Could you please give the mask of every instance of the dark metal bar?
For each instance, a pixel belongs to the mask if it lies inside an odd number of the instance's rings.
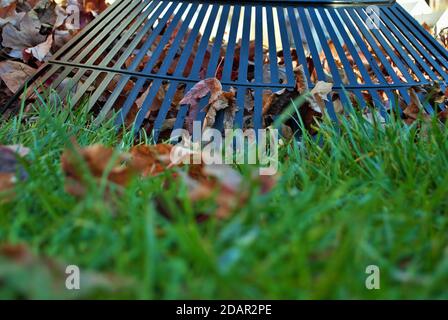
[[[226,25],[227,21],[230,11],[230,5],[224,5],[221,15],[218,29],[214,44],[212,50],[209,63],[207,68],[207,72],[206,76],[209,78],[215,75],[219,57]],[[185,118],[189,109],[188,106],[183,105],[182,107],[181,105],[174,126],[174,130],[181,128],[185,122]],[[197,78],[199,74],[200,68],[202,64],[202,59],[197,54],[190,75],[191,78]],[[185,92],[188,92],[192,87],[194,83],[190,83],[185,87]],[[203,49],[205,50],[205,46]]]
[[[320,7],[324,6],[329,7],[357,6],[377,5],[390,6],[394,4],[396,0],[329,0],[271,0],[266,1],[262,0],[242,0],[238,1],[238,5],[253,5],[254,3],[258,4],[267,5],[283,6],[294,5],[305,7]],[[188,0],[189,2],[193,2],[210,3],[224,5],[232,2],[224,0]]]
[[[353,22],[364,36],[367,42],[372,48],[375,53],[375,56],[380,60],[381,64],[386,70],[388,74],[392,79],[392,83],[389,83],[384,77],[379,69],[379,67],[376,63],[376,61],[370,53],[368,49],[364,50],[363,49],[363,53],[370,56],[371,65],[376,74],[380,74],[383,76],[377,78],[383,86],[389,87],[393,84],[397,84],[402,83],[398,76],[392,68],[392,67],[372,36],[369,32],[365,27],[362,21],[360,21],[357,14],[352,7],[351,9],[345,9],[348,13],[352,14],[350,16]],[[400,90],[400,92],[403,96],[407,103],[409,100],[409,96],[406,90]],[[362,40],[360,41],[365,48],[365,46]],[[410,76],[408,73],[408,79]],[[406,88],[406,85],[402,86]],[[378,69],[378,72],[375,70]],[[412,79],[409,81],[412,82]]]
[[[239,82],[244,82],[248,83],[247,75],[248,67],[249,52],[251,21],[251,15],[252,7],[248,6],[244,7],[243,29],[240,50],[239,69],[238,74],[238,78]],[[242,128],[243,126],[244,105],[246,90],[242,85],[241,90],[238,90],[237,97],[237,102],[238,110],[235,116],[234,123],[235,127]]]
[[[231,79],[232,70],[234,61],[234,57],[236,44],[237,30],[238,30],[241,7],[239,6],[234,6],[233,9],[230,31],[226,53],[224,60],[224,65],[222,75],[222,82],[229,82]]]
[[[307,62],[304,50],[303,44],[303,40],[299,30],[298,24],[299,20],[297,19],[296,18],[296,14],[293,8],[292,7],[288,7],[287,9],[293,37],[296,51],[300,65],[302,65],[308,84],[312,83],[309,71],[307,67]]]
[[[265,6],[266,14],[267,25],[268,37],[268,41],[269,45],[268,49],[269,53],[270,77],[271,77],[270,82],[273,83],[279,83],[279,74],[277,58],[277,52],[275,34],[272,7],[270,6]]]
[[[304,8],[298,8],[299,17],[301,22],[304,29],[305,35],[310,52],[314,65],[317,75],[318,79],[322,81],[327,81],[323,67],[321,63],[318,51],[312,33],[310,24],[309,24],[307,16]],[[305,63],[304,67],[307,65]]]
[[[309,14],[313,23],[313,25],[317,33],[318,37],[320,43],[327,60],[333,80],[336,86],[342,85],[342,81],[337,67],[331,51],[328,45],[327,38],[325,35],[316,15],[316,11],[320,12],[321,9],[310,8],[308,11]]]
[[[255,51],[254,64],[255,62],[254,70],[255,82],[259,83],[263,81],[263,25],[263,17],[262,13],[263,7],[257,6],[255,10]],[[262,97],[262,90],[255,90],[254,111],[253,118],[254,128],[260,128],[262,125],[262,101],[258,98]]]
[[[402,62],[404,60],[408,66],[410,68],[422,78],[423,76],[414,63],[411,62],[407,54],[403,52],[403,50],[394,38],[393,38],[388,30],[384,30],[386,28],[383,22],[380,20],[379,28],[384,31],[382,33],[375,28],[371,29],[371,31],[375,36],[382,46],[382,48],[386,51],[388,55],[392,60],[395,65],[399,68],[402,74],[408,82],[412,82],[413,78],[408,69]],[[368,17],[364,10],[361,10],[357,8],[356,11],[359,15],[365,22]],[[401,57],[401,58],[395,54],[394,49],[398,51]],[[386,42],[386,38],[390,44],[390,45]]]
[[[344,71],[348,79],[347,79],[350,84],[358,84],[357,78],[346,56],[346,53],[340,43],[340,39],[333,28],[333,25],[330,20],[328,16],[328,10],[324,9],[320,11],[320,15],[325,27],[325,28],[329,35],[330,39],[332,39],[333,43],[343,67],[344,67]],[[353,91],[358,100],[363,101],[363,96],[359,90],[355,90]],[[342,102],[343,100],[348,106],[351,102],[347,100],[346,93],[342,97]],[[362,102],[362,107],[366,106]],[[353,56],[353,55],[350,51],[350,55]],[[365,70],[364,66],[361,67],[366,71]]]
[[[89,70],[98,70],[100,71],[126,75],[130,77],[132,76],[150,79],[161,79],[169,81],[175,81],[183,83],[196,83],[202,80],[198,78],[189,78],[170,76],[163,76],[159,74],[127,71],[123,70],[119,70],[112,68],[106,68],[93,65],[89,65],[69,63],[63,63],[55,61],[53,64],[78,68],[85,68]],[[335,85],[333,88],[360,89],[366,88],[367,89],[372,89],[376,88],[379,90],[386,88],[403,88],[431,84],[431,81],[418,81],[420,82],[400,83],[374,84],[367,85],[361,84],[340,85],[342,86]],[[243,86],[253,88],[266,88],[281,89],[290,88],[282,84],[266,83],[230,81],[220,81],[222,85],[233,86]],[[309,88],[313,88],[312,84]]]
[[[329,19],[326,12],[324,10],[320,10],[320,15],[322,19],[330,38],[332,40],[341,62],[344,68],[344,72],[345,72],[348,78],[350,84],[357,84],[358,82],[351,66],[342,47],[339,42],[338,36],[337,36]]]
[[[280,31],[282,47],[283,51],[283,55],[287,77],[287,84],[294,86],[296,81],[293,70],[293,65],[291,53],[291,45],[289,41],[288,32],[286,25],[285,15],[284,12],[284,8],[277,8],[277,17]]]

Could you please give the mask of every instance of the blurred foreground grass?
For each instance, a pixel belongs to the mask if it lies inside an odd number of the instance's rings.
[[[196,223],[195,212],[214,212],[214,200],[194,204],[188,199],[186,186],[172,183],[168,188],[161,188],[170,175],[147,179],[136,179],[118,198],[105,202],[103,191],[92,188],[84,198],[78,200],[64,192],[64,178],[60,166],[60,156],[66,142],[74,136],[81,145],[99,143],[123,149],[130,147],[132,135],[126,133],[122,141],[118,139],[111,122],[96,128],[90,127],[89,114],[45,106],[23,124],[21,116],[0,123],[0,145],[21,144],[32,149],[23,163],[28,179],[17,183],[15,200],[0,204],[0,244],[26,243],[37,257],[48,256],[64,263],[78,265],[81,270],[81,279],[86,272],[109,274],[131,281],[122,289],[68,293],[63,297],[150,298],[167,299],[220,298],[224,299],[253,298],[294,299],[327,298],[447,298],[448,272],[448,131],[435,120],[421,129],[422,123],[418,121],[409,126],[393,119],[385,126],[372,124],[355,114],[348,119],[342,119],[339,128],[326,119],[319,129],[318,137],[312,138],[306,135],[298,142],[285,145],[280,150],[280,179],[272,192],[261,196],[254,192],[245,205],[226,220],[209,219],[201,223]],[[52,282],[52,277],[41,263],[17,266],[0,257],[0,298],[58,298],[64,283]],[[376,264],[381,270],[381,290],[366,290],[366,266]],[[156,199],[162,199],[172,215],[170,221],[158,212]],[[244,176],[250,174],[251,167],[238,166]]]

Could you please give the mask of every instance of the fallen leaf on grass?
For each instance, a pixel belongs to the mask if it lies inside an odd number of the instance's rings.
[[[216,202],[216,209],[215,216],[219,219],[225,219],[230,217],[235,210],[242,207],[247,201],[250,195],[251,182],[260,186],[260,193],[265,194],[272,190],[275,185],[277,180],[277,176],[272,176],[254,175],[249,182],[244,180],[240,173],[229,165],[205,165],[202,169],[202,173],[203,177],[198,179],[202,184],[190,189],[190,198],[193,200],[201,200],[213,198]]]
[[[243,186],[243,180],[239,172],[227,165],[208,165],[203,167],[203,173],[206,177],[210,177],[211,179],[208,183],[208,187],[209,191],[207,195],[206,191],[202,193],[202,199],[210,198],[214,192],[216,193],[215,199],[217,206],[215,214],[217,218],[222,219],[228,218],[234,210],[242,205],[247,201],[249,194],[247,190]],[[198,199],[197,195],[195,199]]]
[[[80,175],[83,166],[78,162],[82,161],[90,174],[98,184],[99,178],[103,177],[112,160],[113,162],[112,169],[107,175],[107,181],[122,186],[126,186],[132,176],[137,175],[143,178],[153,177],[166,172],[171,169],[184,166],[183,158],[188,156],[191,163],[194,152],[182,152],[187,147],[181,146],[174,146],[166,144],[159,144],[155,145],[141,145],[133,147],[129,152],[116,155],[116,160],[113,160],[114,150],[105,146],[96,145],[84,148],[75,147],[78,157],[70,150],[65,150],[61,158],[62,167],[67,179],[66,191],[75,196],[83,196],[86,192],[86,183],[84,175]],[[227,165],[207,165],[199,164],[190,164],[185,172],[177,170],[170,171],[175,183],[181,181],[186,183],[191,201],[214,199],[217,205],[215,214],[216,218],[227,218],[238,207],[244,204],[249,194],[249,189],[239,172]],[[262,186],[262,192],[266,192],[274,185],[266,182],[264,177],[259,182]],[[174,157],[172,153],[180,151],[180,157]]]
[[[170,156],[173,146],[168,144],[159,144],[155,145],[139,145],[131,148],[130,153],[132,157],[132,166],[143,176],[154,176],[161,173],[169,167],[171,163]]]
[[[199,167],[201,168],[195,171],[194,179],[191,174],[181,174],[180,176],[187,187],[190,200],[194,202],[213,199],[216,204],[216,210],[213,215],[219,219],[224,219],[229,217],[233,211],[245,203],[249,194],[247,189],[243,187],[243,181],[241,175],[235,170],[229,166],[225,165],[207,165]]]
[[[67,290],[66,285],[67,274],[66,273],[66,268],[69,264],[43,256],[38,256],[32,253],[30,249],[24,244],[4,244],[0,246],[0,283],[2,284],[0,291],[5,290],[15,298],[36,299],[51,299],[74,298],[80,298],[88,296],[90,293],[99,291],[104,292],[115,292],[127,288],[132,284],[132,280],[111,274],[99,273],[86,270],[82,271],[80,279],[80,290]]]
[[[21,145],[7,145],[5,146],[0,146],[0,149],[3,148],[7,149],[12,151],[21,157],[25,157],[30,151],[30,149]]]
[[[86,174],[90,174],[98,183],[107,170],[107,180],[121,186],[125,186],[130,180],[134,171],[130,166],[123,164],[127,159],[126,155],[121,154],[114,158],[114,149],[100,145],[94,145],[82,148],[74,144],[74,150],[70,149],[66,149],[61,156],[61,162],[62,168],[67,178],[67,182],[65,186],[68,193],[78,196],[84,195],[86,191],[85,187],[89,183],[86,180]],[[84,172],[85,168],[90,172]]]

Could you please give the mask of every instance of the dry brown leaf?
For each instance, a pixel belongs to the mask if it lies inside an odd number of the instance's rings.
[[[209,93],[211,94],[209,102],[212,102],[216,100],[222,92],[222,88],[221,84],[219,80],[215,78],[210,78],[201,81],[195,84],[184,97],[179,104],[187,104],[192,105],[197,104],[198,100],[204,97]]]
[[[158,111],[161,107],[165,97],[166,92],[165,90],[165,86],[161,85],[158,90],[156,95],[153,99],[146,115],[145,114],[146,119],[151,113],[152,112]],[[152,87],[152,82],[151,84],[135,102],[135,107],[137,108],[136,113],[140,110],[145,102],[148,95]]]
[[[61,163],[63,171],[67,178],[66,189],[71,195],[80,196],[84,195],[87,182],[85,179],[84,167],[89,170],[89,174],[98,182],[109,168],[112,160],[114,163],[107,176],[107,180],[121,186],[127,185],[134,173],[134,169],[125,162],[129,159],[125,154],[121,154],[114,159],[114,149],[100,145],[94,145],[82,148],[74,144],[72,149],[66,149],[61,156]]]
[[[0,18],[4,19],[12,15],[16,12],[16,3],[15,1],[4,3],[4,1],[1,1],[0,6]]]
[[[296,78],[296,90],[301,94],[302,94],[309,90],[309,87],[308,82],[306,78],[306,76],[304,72],[304,67],[301,65],[300,65],[294,69],[294,71]]]
[[[140,110],[148,95],[151,87],[151,84],[136,101],[135,99],[135,103],[136,107]]]
[[[205,165],[202,169],[203,178],[197,179],[203,183],[190,189],[190,196],[192,200],[196,200],[207,199],[214,195],[217,207],[215,215],[218,219],[225,219],[230,217],[232,212],[244,205],[249,197],[248,186],[243,179],[240,173],[229,165]],[[259,185],[261,194],[265,194],[271,191],[277,181],[277,176],[269,176],[257,175],[252,178],[255,183]]]
[[[234,169],[227,165],[205,165],[198,170],[195,179],[193,179],[189,176],[183,176],[185,182],[189,188],[189,196],[192,201],[206,200],[213,198],[216,202],[216,209],[215,216],[219,219],[223,219],[228,218],[235,209],[244,204],[248,197],[247,189],[243,187],[243,181],[241,175]]]
[[[340,98],[338,97],[337,99],[332,101],[333,103],[333,107],[335,112],[339,114],[343,114],[344,112],[344,108]]]
[[[326,82],[322,81],[318,81],[310,92],[312,96],[313,97],[308,99],[310,103],[310,104],[314,111],[320,112],[323,114],[325,111],[325,102],[323,101],[328,101],[328,94],[330,94],[331,93],[333,84],[331,83]]]
[[[32,13],[36,13],[37,16],[42,25],[53,28],[55,27],[57,23],[61,23],[58,20],[58,15],[57,6],[54,0],[40,0],[31,8],[33,8]]]
[[[105,10],[109,4],[114,2],[110,0],[86,0],[83,2],[84,8],[84,10],[87,12],[93,12],[96,14],[98,14]]]
[[[212,127],[214,125],[216,116],[218,111],[224,110],[224,129],[229,129],[233,128],[233,124],[236,111],[237,110],[235,100],[235,96],[234,92],[221,92],[218,98],[209,104],[208,108],[204,122],[203,127],[206,128]]]
[[[317,121],[321,119],[322,118],[322,114],[320,110],[316,111],[312,108],[310,103],[305,103],[300,107],[299,112],[302,119],[305,127],[309,133],[309,134],[313,135],[317,132],[316,131],[314,127],[316,125]]]
[[[22,51],[29,48],[32,48],[46,41],[47,37],[41,34],[40,35],[41,23],[36,15],[31,15],[30,13],[26,13],[24,17],[21,20],[18,27],[15,26],[10,23],[6,24],[3,28],[2,35],[2,45],[7,48],[12,49],[9,55],[16,58],[22,58],[23,56]]]
[[[143,176],[154,176],[159,174],[166,170],[171,164],[170,156],[173,146],[169,144],[159,144],[155,145],[139,145],[131,148],[130,153],[132,157],[132,166]]]
[[[269,110],[273,103],[275,96],[271,90],[265,90],[263,91],[262,100],[262,114],[265,115]]]
[[[404,121],[408,124],[411,124],[417,120],[420,115],[421,115],[424,120],[429,120],[429,115],[428,115],[423,111],[423,107],[421,103],[419,98],[414,89],[409,89],[409,93],[411,100],[410,104],[403,110],[403,114],[408,118]]]
[[[4,81],[6,85],[13,93],[17,92],[21,85],[31,76],[35,73],[36,69],[32,68],[25,64],[15,61],[7,60],[0,62],[0,78]]]
[[[233,128],[233,120],[236,109],[236,105],[234,99],[234,92],[223,92],[221,84],[219,80],[215,78],[208,78],[195,84],[180,102],[181,105],[185,104],[190,105],[189,114],[187,120],[187,127],[191,134],[192,131],[193,121],[195,120],[198,113],[199,112],[198,107],[199,100],[201,99],[210,93],[210,97],[208,103],[208,111],[204,123],[204,127],[211,127],[214,123],[217,111],[226,109],[225,122],[224,124],[227,128],[231,122]]]
[[[248,188],[244,186],[244,181],[239,172],[227,165],[206,165],[201,164],[190,164],[186,172],[175,170],[171,175],[176,183],[180,179],[186,183],[191,201],[214,199],[216,203],[215,217],[220,218],[227,218],[235,209],[244,204],[248,196]],[[185,148],[189,146],[175,146],[167,144],[159,144],[155,145],[141,145],[133,147],[128,154],[120,154],[107,177],[109,181],[125,187],[132,176],[137,174],[141,177],[152,177],[160,174],[174,167],[184,166],[182,159],[189,156],[189,163],[193,163],[193,152],[183,152],[180,158],[172,156],[176,148]],[[75,156],[72,150],[64,152],[61,158],[62,167],[67,179],[66,188],[67,192],[77,196],[85,195],[85,185],[84,176],[80,174],[81,168],[78,161],[84,161],[89,173],[96,180],[103,176],[111,161],[114,153],[111,148],[95,145],[86,148],[74,147],[80,159]],[[258,182],[261,186],[261,193],[268,192],[275,183],[264,177],[260,177]]]
[[[209,93],[211,93],[210,101],[215,99],[216,92],[221,92],[222,88],[221,84],[218,79],[214,78],[210,78],[201,81],[196,84],[190,89],[180,102],[181,105],[185,104],[190,105],[189,113],[187,119],[187,128],[191,135],[193,128],[193,124],[199,111],[198,106],[199,100],[204,97]]]
[[[25,49],[25,52],[34,56],[37,60],[41,61],[41,62],[45,60],[50,53],[51,47],[52,49],[53,39],[52,35],[50,35],[45,42],[41,43],[34,47]]]
[[[12,2],[3,6],[3,3],[1,4],[0,9],[0,27],[8,23],[13,24],[11,25],[17,26],[24,16],[26,12],[23,12],[17,13],[16,8],[17,6],[15,1]]]
[[[429,33],[432,34],[433,32],[431,27],[425,22],[424,22],[421,24],[424,29]]]

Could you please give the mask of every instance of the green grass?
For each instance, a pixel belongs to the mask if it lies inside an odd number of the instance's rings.
[[[393,119],[386,126],[372,125],[358,115],[342,120],[338,129],[328,120],[321,126],[317,140],[306,135],[299,143],[288,144],[280,150],[280,178],[272,193],[260,196],[254,189],[248,203],[226,220],[209,219],[202,223],[195,222],[195,213],[200,210],[213,214],[214,199],[200,203],[190,203],[185,186],[173,184],[164,191],[162,184],[168,176],[136,180],[118,197],[105,202],[103,191],[92,188],[84,199],[77,199],[64,192],[64,180],[59,161],[62,150],[72,136],[82,145],[100,143],[126,150],[133,136],[127,133],[122,141],[117,139],[111,121],[98,128],[90,127],[88,114],[58,108],[42,107],[35,116],[23,123],[20,118],[0,122],[0,144],[22,144],[32,149],[23,164],[29,175],[28,179],[17,184],[15,201],[0,205],[0,243],[27,243],[36,255],[49,256],[68,264],[77,264],[83,270],[110,273],[133,280],[132,285],[121,291],[100,293],[89,293],[88,297],[155,299],[194,298],[270,298],[275,299],[356,298],[447,298],[448,272],[448,131],[435,121],[422,133],[417,122],[410,127]],[[366,267],[371,264],[378,265],[381,272],[381,290],[365,289]],[[0,286],[0,297],[28,296],[6,280],[6,285]],[[158,212],[156,198],[165,203],[173,217],[170,221]],[[29,297],[54,297],[46,292],[38,291]],[[250,167],[239,166],[243,174],[250,174]]]

